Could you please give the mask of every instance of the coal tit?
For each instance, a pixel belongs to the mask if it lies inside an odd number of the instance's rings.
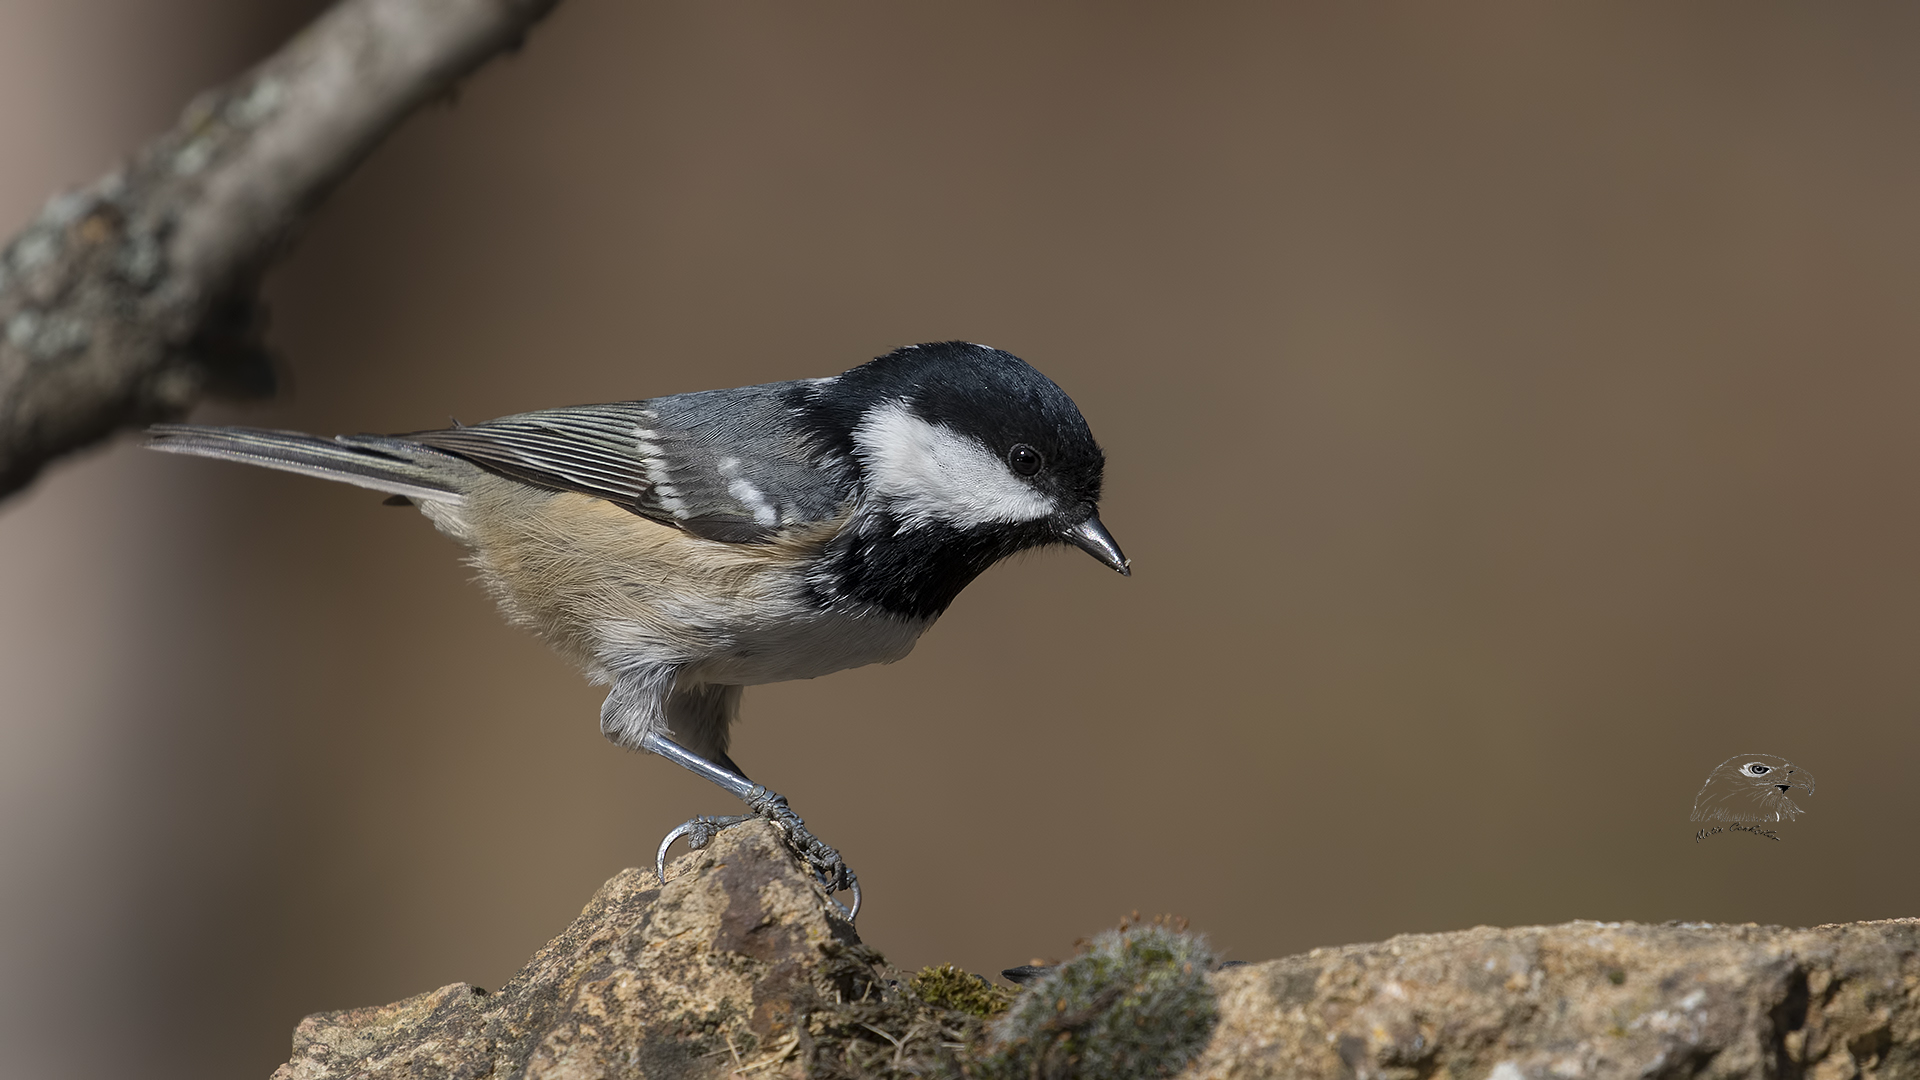
[[[783,798],[747,780],[727,751],[743,688],[900,659],[973,578],[1007,555],[1047,544],[1073,544],[1124,575],[1130,564],[1098,518],[1104,458],[1077,406],[1056,384],[1012,354],[973,343],[908,345],[837,376],[523,413],[479,424],[402,435],[322,437],[247,428],[160,424],[149,431],[151,448],[250,463],[365,486],[411,504],[471,551],[470,560],[510,620],[535,632],[611,690],[601,711],[601,730],[619,745],[659,753],[723,786],[777,825],[833,891],[858,886],[838,854],[810,834]],[[667,837],[656,859],[682,834],[696,845],[740,818],[696,818]]]

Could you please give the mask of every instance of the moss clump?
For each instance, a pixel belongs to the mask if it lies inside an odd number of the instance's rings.
[[[795,1042],[792,1053],[802,1075],[820,1080],[963,1080],[963,1048],[979,1040],[987,1020],[974,1010],[997,995],[1004,1001],[1013,995],[950,965],[927,969],[912,977],[885,964],[880,954],[863,945],[830,945],[821,985],[797,994],[789,1020]]]
[[[964,1013],[983,1019],[989,1019],[1008,1010],[1015,997],[1014,991],[994,986],[982,977],[947,964],[923,969],[910,980],[910,990],[922,1000],[934,1006]]]
[[[1156,1080],[1176,1074],[1206,1045],[1218,1015],[1207,973],[1215,959],[1199,937],[1158,922],[1101,933],[1087,944],[1082,954],[1054,970],[1019,996],[1010,1011],[991,1026],[967,1071],[982,1080],[1065,1080],[1076,1076],[1104,1080]]]

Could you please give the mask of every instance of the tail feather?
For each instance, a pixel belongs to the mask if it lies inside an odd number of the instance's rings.
[[[324,438],[301,433],[239,427],[162,424],[148,428],[148,448],[257,465],[356,485],[410,498],[456,504],[463,499],[454,482],[465,464],[462,460],[405,439],[370,435]]]

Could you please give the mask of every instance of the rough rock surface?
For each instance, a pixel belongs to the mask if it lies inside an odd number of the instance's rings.
[[[1813,1080],[1920,1078],[1920,919],[1788,930],[1775,927],[1590,923],[1407,936],[1217,971],[1210,976],[1219,1018],[1210,1042],[1181,1078],[1288,1078],[1294,1080],[1565,1080],[1569,1078],[1769,1078]],[[296,1029],[293,1055],[274,1080],[664,1077],[970,1076],[994,1080],[994,1059],[956,1053],[958,1041],[980,1035],[980,1023],[921,999],[903,974],[884,967],[766,826],[748,825],[679,860],[663,888],[649,871],[627,870],[604,885],[576,922],[496,993],[458,984],[387,1006],[315,1015]]]
[[[860,996],[879,972],[848,924],[766,826],[750,825],[725,831],[710,847],[676,862],[663,888],[650,870],[627,869],[604,885],[573,924],[496,993],[457,983],[391,1005],[312,1015],[295,1029],[293,1058],[274,1073],[274,1080],[381,1080],[388,1078],[487,1078],[710,1077],[744,1069],[749,1076],[793,1076],[806,1025],[793,1023],[810,1002]]]
[[[1330,948],[1215,974],[1221,1019],[1207,1050],[1189,1068],[1188,1077],[1380,1080],[1555,1080],[1562,1078],[1920,1078],[1920,920],[1902,919],[1795,930],[1751,925],[1570,923],[1565,925],[1402,936],[1377,944]]]

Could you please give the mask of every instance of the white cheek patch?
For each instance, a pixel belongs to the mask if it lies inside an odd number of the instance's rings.
[[[853,432],[856,456],[862,461],[870,489],[910,528],[936,521],[963,529],[986,524],[1028,522],[1055,512],[1057,503],[1012,473],[999,457],[977,441],[916,417],[901,403],[882,405],[867,414]]]

